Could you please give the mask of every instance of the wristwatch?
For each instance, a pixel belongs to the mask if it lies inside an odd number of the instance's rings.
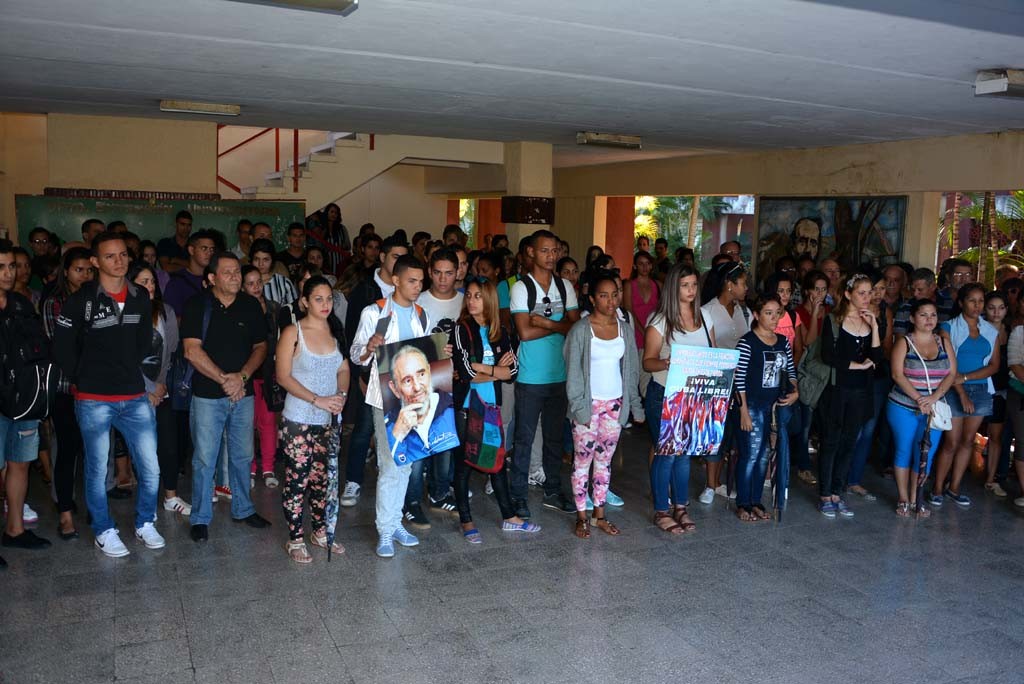
[[[250,378],[249,377],[246,373],[242,372],[240,372],[240,376],[243,381],[243,383],[247,383],[248,382]]]

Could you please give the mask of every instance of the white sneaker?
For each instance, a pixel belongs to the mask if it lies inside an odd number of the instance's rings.
[[[116,558],[126,556],[130,553],[121,540],[116,528],[110,528],[97,537],[94,544],[107,556]]]
[[[1013,501],[1015,506],[1020,508],[1024,508],[1024,496],[1017,498]]]
[[[699,502],[703,504],[709,504],[713,501],[715,494],[715,490],[711,488],[706,487],[702,492],[698,498]]]
[[[731,492],[728,491],[726,485],[722,484],[714,489],[715,495],[723,497],[731,500],[736,498],[736,494],[735,491]]]
[[[135,536],[137,540],[143,542],[147,548],[154,549],[165,548],[165,539],[156,531],[155,527],[152,523],[146,522],[142,527],[135,530]]]
[[[279,481],[276,477],[273,472],[264,472],[263,475],[265,487],[273,489],[279,487]]]
[[[163,508],[168,511],[178,513],[184,516],[189,516],[191,512],[192,508],[190,504],[177,496],[169,499],[165,498],[163,502]]]
[[[346,482],[340,501],[340,505],[344,507],[352,507],[356,505],[358,501],[361,489],[359,484],[352,482]]]
[[[34,511],[27,503],[23,505],[23,523],[28,524],[33,524],[38,522],[38,513]],[[8,507],[5,499],[4,504],[4,514],[6,515],[8,511]]]

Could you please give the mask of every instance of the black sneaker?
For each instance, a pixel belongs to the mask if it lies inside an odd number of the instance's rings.
[[[532,516],[525,500],[513,500],[513,506],[515,510],[515,516],[526,520]]]
[[[5,569],[7,566],[7,564],[3,557],[0,557],[0,569]]]
[[[455,499],[453,495],[450,494],[439,501],[436,501],[430,496],[430,508],[434,511],[450,513],[454,513],[457,512],[457,507]]]
[[[26,530],[19,535],[12,537],[5,532],[0,539],[0,546],[25,549],[30,549],[30,550],[47,548],[51,546],[51,542],[34,534],[32,530]]]
[[[428,529],[432,526],[430,522],[423,512],[419,503],[406,507],[404,514],[404,520],[414,527],[421,529]]]
[[[203,524],[191,525],[190,532],[190,537],[195,542],[204,542],[208,540],[208,526]]]
[[[560,492],[550,494],[546,494],[543,499],[543,505],[548,508],[568,513],[576,513],[576,505]]]
[[[106,492],[109,499],[124,500],[132,498],[132,489],[116,486]]]
[[[235,523],[243,523],[251,527],[260,529],[261,528],[265,528],[271,526],[271,523],[267,520],[263,518],[257,513],[255,512],[245,518],[237,519],[232,518]]]

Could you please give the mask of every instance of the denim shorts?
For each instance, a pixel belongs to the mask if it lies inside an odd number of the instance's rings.
[[[993,395],[989,393],[986,382],[976,384],[966,384],[962,386],[974,406],[974,413],[966,413],[963,409],[959,394],[954,391],[947,392],[945,398],[951,409],[952,416],[956,418],[971,417],[987,417],[993,414]]]
[[[6,462],[25,463],[37,460],[39,447],[39,420],[27,420],[13,421],[4,416],[0,416],[0,468],[4,467]]]

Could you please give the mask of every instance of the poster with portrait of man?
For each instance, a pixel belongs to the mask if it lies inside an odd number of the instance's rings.
[[[825,258],[835,258],[844,266],[850,267],[867,261],[879,267],[898,261],[902,250],[907,198],[903,196],[877,196],[873,197],[762,197],[759,201],[755,263],[758,281],[774,273],[776,260],[784,256],[807,256],[818,262]]]
[[[458,446],[452,391],[453,368],[450,356],[444,352],[449,337],[441,332],[379,346],[376,353],[382,398],[385,428],[391,454],[397,465],[406,465],[434,454],[445,452]]]

